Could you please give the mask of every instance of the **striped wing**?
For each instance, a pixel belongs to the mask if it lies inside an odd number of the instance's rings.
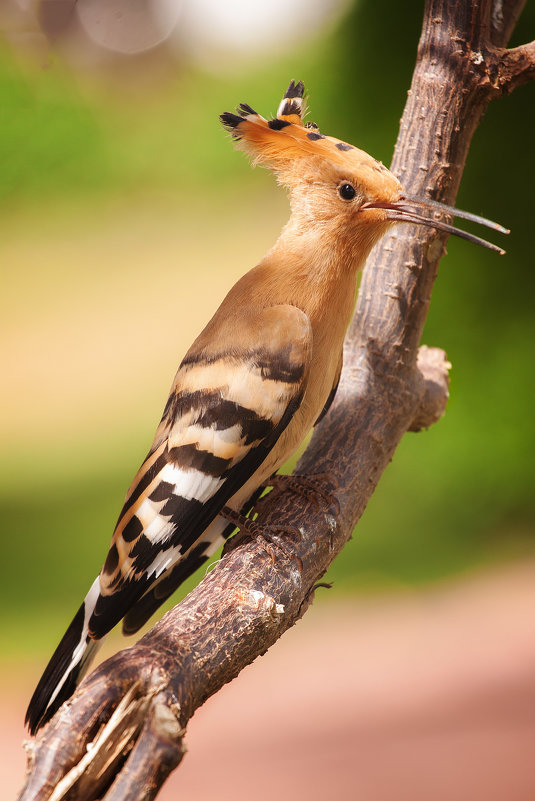
[[[301,401],[309,372],[312,338],[309,321],[305,314],[293,306],[275,306],[256,312],[243,313],[247,320],[246,339],[240,330],[239,343],[235,326],[222,326],[216,332],[216,348],[207,346],[202,335],[181,364],[151,451],[135,477],[118,520],[109,552],[100,577],[100,594],[89,622],[90,637],[101,638],[157,583],[161,583],[172,573],[180,575],[175,566],[195,554],[194,563],[200,558],[199,540],[226,503],[250,478],[266,458],[291,420]]]
[[[123,620],[123,633],[127,636],[138,631],[149,619],[156,610],[170,597],[183,582],[205,563],[219,549],[235,530],[235,525],[218,515],[203,533],[198,542],[176,563],[162,575],[128,611]],[[241,513],[245,515],[252,509],[264,490],[264,486],[260,486],[242,507]]]

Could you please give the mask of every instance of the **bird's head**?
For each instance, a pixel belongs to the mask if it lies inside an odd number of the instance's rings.
[[[507,229],[482,218],[428,199],[407,196],[398,180],[383,164],[355,146],[321,133],[316,125],[303,122],[305,110],[305,91],[303,83],[291,81],[274,118],[268,121],[246,104],[241,104],[235,113],[227,112],[219,117],[239,146],[252,157],[253,163],[265,166],[275,172],[280,183],[289,188],[294,224],[304,230],[319,229],[344,241],[353,241],[367,250],[395,223],[406,222],[430,227],[456,235],[502,253],[503,249],[424,213],[455,216],[481,223],[506,234]]]

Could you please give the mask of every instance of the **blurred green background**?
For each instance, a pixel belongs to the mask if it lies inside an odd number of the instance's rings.
[[[389,164],[414,62],[423,4],[363,1],[327,15],[321,24],[302,35],[296,24],[288,39],[238,55],[221,47],[210,63],[165,45],[136,54],[94,55],[88,42],[84,51],[65,21],[45,34],[47,15],[5,25],[0,51],[1,343],[3,369],[0,494],[4,564],[0,601],[5,613],[0,642],[5,659],[49,655],[101,566],[125,491],[147,450],[180,358],[234,281],[256,263],[273,242],[287,217],[287,201],[269,173],[251,168],[220,127],[217,115],[244,100],[264,114],[273,113],[290,78],[304,79],[310,94],[311,117],[324,131],[353,142]],[[328,573],[335,587],[329,595],[409,587],[535,553],[533,304],[532,205],[535,88],[532,84],[491,105],[474,139],[458,200],[460,206],[512,227],[504,259],[463,242],[451,241],[438,278],[423,342],[445,348],[453,365],[450,403],[445,418],[426,433],[406,435],[350,543]],[[525,9],[512,43],[533,39],[535,27],[534,3]]]

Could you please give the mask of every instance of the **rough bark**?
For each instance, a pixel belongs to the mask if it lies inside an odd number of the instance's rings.
[[[261,524],[297,528],[301,535],[293,544],[295,557],[277,549],[275,555],[259,541],[244,540],[228,549],[218,565],[183,602],[170,612],[132,648],[119,652],[90,675],[33,742],[28,744],[28,775],[20,801],[152,799],[184,753],[183,738],[187,722],[197,708],[261,654],[301,617],[313,598],[315,585],[348,539],[405,431],[429,426],[442,415],[447,401],[447,360],[442,350],[418,348],[445,239],[427,229],[399,225],[372,253],[363,276],[356,311],[345,346],[345,365],[335,403],[316,431],[296,470],[302,475],[328,474],[337,504],[319,501],[317,505],[291,492],[276,489],[259,507]],[[454,203],[472,135],[490,100],[535,77],[535,43],[509,50],[505,48],[524,1],[428,0],[412,83],[391,167],[408,192]]]

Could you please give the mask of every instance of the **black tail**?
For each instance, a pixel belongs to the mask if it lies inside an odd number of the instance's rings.
[[[71,696],[93,658],[101,642],[92,640],[87,636],[87,622],[92,612],[99,593],[98,578],[93,585],[50,660],[38,684],[27,709],[25,721],[32,735],[51,718],[60,706]]]

